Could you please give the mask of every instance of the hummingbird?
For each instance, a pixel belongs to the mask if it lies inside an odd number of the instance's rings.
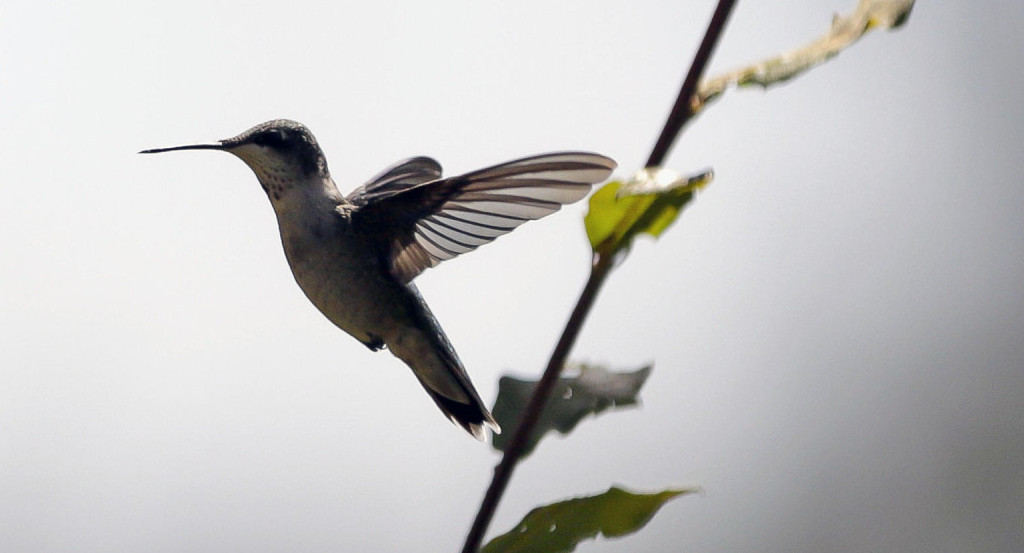
[[[501,429],[480,398],[456,352],[412,281],[422,271],[487,243],[530,220],[538,219],[588,195],[592,185],[606,180],[618,164],[599,154],[572,151],[542,154],[514,160],[458,176],[443,178],[441,165],[430,157],[415,157],[396,162],[344,197],[339,191],[328,170],[326,159],[313,134],[302,123],[280,119],[259,124],[232,138],[207,143],[143,150],[145,154],[182,150],[220,150],[234,155],[251,167],[276,213],[284,253],[296,282],[313,305],[335,325],[375,352],[386,348],[408,366],[432,400],[449,419],[483,442],[486,438],[485,426],[498,433]]]

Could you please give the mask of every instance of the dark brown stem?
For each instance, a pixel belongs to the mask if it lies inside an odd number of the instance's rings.
[[[549,397],[595,299],[598,291],[610,272],[612,265],[609,256],[596,255],[588,280],[530,400],[519,423],[506,447],[501,461],[495,469],[494,475],[463,548],[463,553],[476,553],[507,485]]]
[[[614,251],[601,255],[596,253],[589,278],[523,415],[506,447],[501,461],[495,469],[493,477],[464,545],[461,553],[477,553],[504,491],[555,385],[563,367],[601,288],[613,266]],[[693,114],[691,99],[736,0],[720,0],[712,17],[705,35],[682,86],[676,102],[657,142],[648,159],[646,167],[661,165],[677,136]]]
[[[648,158],[645,167],[652,167],[662,165],[678,135],[694,114],[692,101],[698,85],[735,3],[735,0],[720,0],[713,14],[705,34],[683,83],[674,105],[658,139]]]

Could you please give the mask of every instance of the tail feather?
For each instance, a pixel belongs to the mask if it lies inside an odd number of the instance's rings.
[[[497,433],[502,430],[480,398],[453,347],[413,284],[408,284],[409,300],[408,308],[417,323],[406,329],[407,333],[389,346],[394,354],[405,361],[426,391],[445,415],[480,441],[486,441],[486,427]]]
[[[501,429],[488,410],[479,400],[474,390],[470,396],[477,401],[470,404],[458,402],[437,393],[424,384],[425,389],[438,407],[451,421],[464,429],[479,441],[486,441],[486,428],[490,428],[495,433],[501,433]]]

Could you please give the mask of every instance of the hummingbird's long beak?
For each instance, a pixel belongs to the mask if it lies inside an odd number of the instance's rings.
[[[138,152],[142,154],[160,153],[164,152],[182,150],[224,150],[228,147],[221,141],[216,142],[196,144],[161,148],[149,149]]]

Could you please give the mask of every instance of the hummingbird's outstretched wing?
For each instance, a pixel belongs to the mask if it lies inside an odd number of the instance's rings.
[[[346,198],[357,208],[352,213],[353,224],[379,245],[394,276],[402,282],[408,282],[424,270],[489,242],[528,221],[538,219],[586,196],[592,185],[606,180],[618,164],[603,155],[581,152],[560,152],[523,158],[455,177],[440,179],[440,165],[428,158],[415,158],[393,166]]]

